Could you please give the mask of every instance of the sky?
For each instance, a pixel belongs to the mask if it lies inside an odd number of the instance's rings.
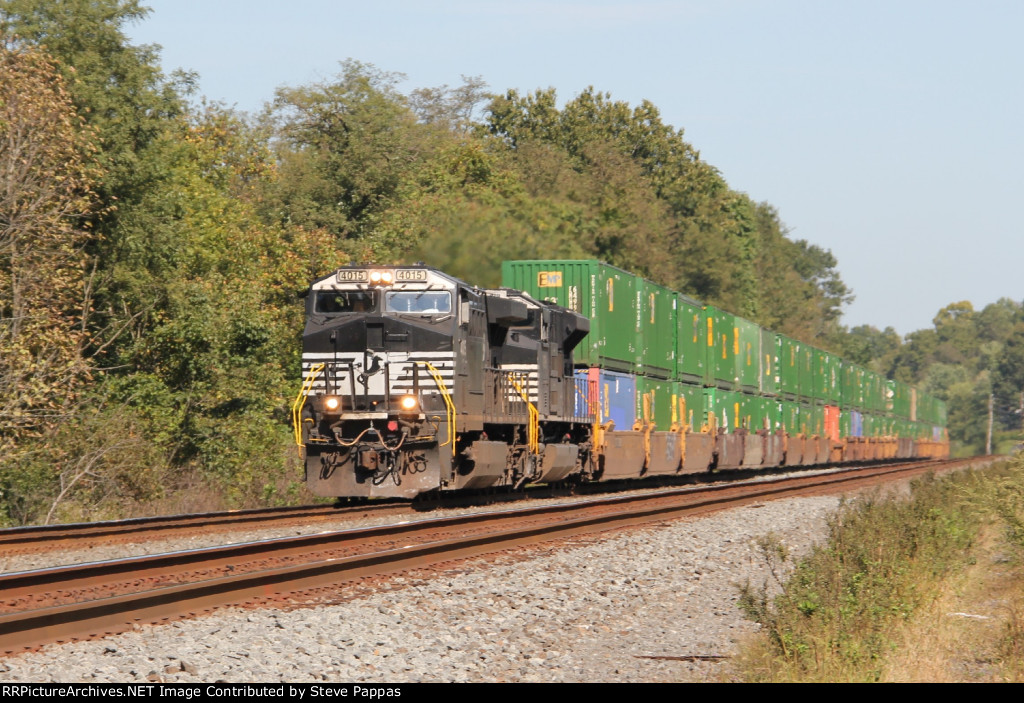
[[[635,105],[646,99],[739,191],[775,207],[793,239],[804,239],[834,253],[841,277],[857,297],[845,310],[843,324],[894,328],[901,334],[928,327],[941,307],[966,299],[978,309],[1003,297],[1023,299],[1024,247],[1024,2],[913,0],[834,2],[783,0],[491,1],[376,0],[372,3],[325,0],[142,0],[152,11],[146,19],[126,29],[134,44],[160,44],[164,70],[185,69],[199,73],[199,95],[248,112],[258,111],[278,87],[329,81],[348,58],[407,76],[399,90],[461,84],[463,76],[480,76],[494,93],[554,88],[563,103],[589,86]]]

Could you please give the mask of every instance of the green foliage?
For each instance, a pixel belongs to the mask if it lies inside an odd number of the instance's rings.
[[[346,61],[335,81],[304,87],[279,89],[270,116],[276,128],[276,145],[282,176],[268,192],[268,213],[285,222],[309,229],[324,229],[339,238],[358,238],[363,232],[361,225],[368,216],[387,207],[406,176],[434,147],[439,130],[419,123],[404,97],[394,89],[401,76],[353,61]]]
[[[159,498],[167,487],[165,482],[167,458],[153,441],[149,424],[127,406],[119,404],[93,391],[79,400],[73,420],[55,427],[47,433],[45,442],[26,443],[15,465],[0,462],[0,525],[113,519],[132,513],[132,507]]]
[[[1024,429],[1024,366],[1024,321],[1016,325],[1006,339],[999,354],[993,359],[993,390],[997,407],[1004,425],[1016,429]]]
[[[352,259],[395,262],[422,260],[482,285],[497,285],[503,258],[595,257],[812,339],[828,332],[846,296],[829,252],[789,239],[775,211],[729,189],[723,178],[648,101],[634,107],[590,88],[559,108],[553,91],[488,96],[481,78],[464,78],[463,86],[398,91],[401,76],[348,60],[334,79],[313,85],[281,88],[264,116],[250,122],[221,107],[186,102],[194,76],[162,74],[157,46],[132,46],[124,29],[148,14],[138,0],[0,0],[0,25],[7,40],[0,91],[0,132],[30,135],[31,160],[0,146],[11,226],[0,232],[0,518],[15,522],[116,514],[119,495],[126,510],[205,480],[223,505],[282,500],[294,494],[286,409],[300,374],[299,343],[303,312],[295,297],[312,278]]]
[[[902,339],[892,327],[887,327],[883,332],[870,325],[863,325],[855,327],[840,338],[837,344],[837,349],[843,358],[878,372],[884,372],[879,366],[881,361],[888,358],[895,354],[902,344]]]
[[[965,496],[964,477],[946,477],[941,479],[929,478],[915,483],[909,501],[868,499],[848,504],[829,523],[829,542],[798,563],[780,595],[771,599],[766,588],[743,587],[739,604],[750,617],[762,625],[771,650],[753,677],[770,680],[827,681],[873,681],[879,678],[886,654],[893,648],[893,623],[909,618],[930,596],[934,582],[965,564],[978,523],[978,516]],[[784,554],[769,542],[759,545],[774,575]]]
[[[985,483],[975,487],[972,494],[977,504],[995,517],[1004,528],[1004,532],[1008,542],[1020,558],[1024,557],[1024,455],[1018,454],[1015,459],[1005,464]]]

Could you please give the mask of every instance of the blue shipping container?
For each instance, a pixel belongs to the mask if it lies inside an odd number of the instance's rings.
[[[590,368],[589,373],[590,385],[592,389],[596,380],[598,396],[597,404],[600,412],[600,420],[602,424],[610,421],[614,422],[613,430],[624,431],[632,430],[636,417],[635,405],[636,397],[636,378],[630,374],[595,368]]]
[[[576,369],[574,375],[576,388],[574,408],[574,414],[578,417],[589,417],[593,422],[597,414],[598,388],[596,383],[589,380],[589,369]]]
[[[858,411],[850,411],[850,418],[851,436],[858,437],[863,437],[863,415]]]

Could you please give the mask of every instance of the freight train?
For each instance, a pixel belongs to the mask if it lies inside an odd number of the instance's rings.
[[[304,457],[307,486],[319,496],[412,498],[427,493],[570,481],[589,482],[739,469],[835,464],[894,458],[947,457],[946,410],[939,400],[810,346],[596,260],[504,262],[502,289],[480,289],[425,265],[394,266],[350,265],[314,281],[307,292],[302,361],[303,381],[292,410],[295,439]]]

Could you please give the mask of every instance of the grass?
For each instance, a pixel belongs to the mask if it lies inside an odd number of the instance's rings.
[[[846,504],[829,523],[829,539],[794,567],[779,596],[768,597],[768,584],[741,588],[740,604],[748,616],[762,625],[760,636],[748,643],[737,662],[741,678],[751,681],[1020,681],[1024,675],[1024,496],[1024,459],[984,469],[917,481],[906,499],[871,497]],[[777,541],[768,536],[758,546],[772,574],[780,574],[788,556]]]

